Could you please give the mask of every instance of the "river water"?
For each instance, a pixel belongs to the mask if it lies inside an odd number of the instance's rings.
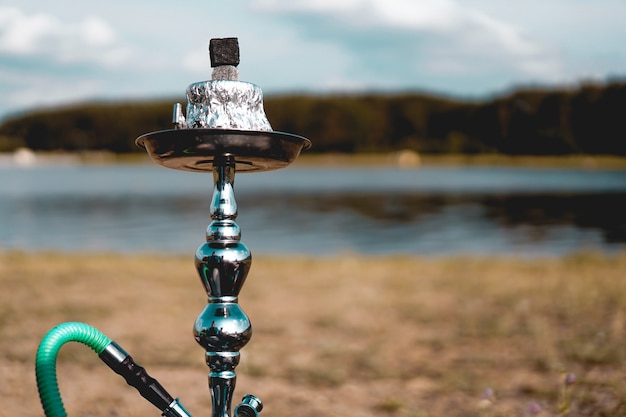
[[[291,167],[280,171],[237,175],[235,186],[243,242],[256,254],[299,254],[321,256],[350,252],[374,255],[403,254],[435,256],[457,254],[555,256],[586,249],[613,252],[626,249],[626,171],[610,170],[510,168],[496,167],[424,167],[413,170],[389,168],[307,168]],[[204,239],[212,187],[212,175],[174,171],[154,165],[51,165],[25,169],[12,166],[0,166],[0,249],[127,252],[162,252],[191,255]]]

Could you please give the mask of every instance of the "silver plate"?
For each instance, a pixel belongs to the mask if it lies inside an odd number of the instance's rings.
[[[311,142],[306,138],[288,133],[269,131],[255,131],[224,129],[172,129],[145,134],[136,139],[136,145],[145,148],[152,160],[161,165],[173,169],[196,172],[212,172],[214,158],[229,156],[235,158],[237,172],[268,171],[283,168],[292,163],[303,149],[311,148]]]

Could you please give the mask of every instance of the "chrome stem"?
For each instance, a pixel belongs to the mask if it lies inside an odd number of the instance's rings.
[[[212,417],[230,417],[232,400],[236,379],[235,368],[239,362],[239,350],[250,341],[252,330],[250,321],[238,304],[238,296],[249,270],[252,261],[250,251],[240,240],[240,230],[235,221],[237,214],[237,207],[234,195],[235,159],[230,156],[218,156],[213,161],[214,189],[210,212],[212,221],[207,229],[206,242],[198,248],[195,258],[195,264],[208,297],[208,304],[195,321],[194,330],[195,339],[206,351],[206,362],[210,369],[209,376],[209,387],[211,392],[213,408]]]

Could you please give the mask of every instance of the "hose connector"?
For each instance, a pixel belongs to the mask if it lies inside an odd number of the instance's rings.
[[[178,398],[177,398],[163,411],[162,416],[165,417],[192,417],[191,415],[180,402]]]
[[[134,387],[147,400],[162,411],[164,416],[171,417],[190,417],[190,415],[178,401],[174,399],[161,385],[157,380],[148,375],[144,368],[136,363],[130,355],[115,342],[113,340],[99,355],[100,359],[104,362],[115,372],[124,378],[129,385]]]
[[[234,417],[257,417],[263,408],[263,404],[259,398],[251,394],[246,394],[243,398],[241,403],[236,406],[234,410]]]

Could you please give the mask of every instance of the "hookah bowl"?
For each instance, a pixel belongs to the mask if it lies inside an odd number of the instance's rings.
[[[168,168],[186,171],[212,173],[214,185],[210,209],[211,221],[206,230],[206,241],[195,252],[195,265],[208,298],[208,304],[195,320],[194,333],[196,341],[205,349],[206,362],[209,368],[209,387],[212,398],[212,417],[230,417],[232,400],[236,379],[235,367],[239,364],[239,350],[249,342],[252,332],[250,320],[238,304],[238,297],[249,271],[252,259],[250,250],[241,241],[240,229],[236,222],[238,211],[234,193],[235,172],[262,172],[286,167],[294,161],[302,150],[311,147],[310,141],[304,137],[272,130],[263,110],[261,89],[254,84],[238,81],[239,48],[237,38],[211,39],[209,49],[213,69],[212,80],[193,83],[187,89],[187,115],[183,116],[180,103],[174,105],[173,119],[174,129],[159,131],[141,135],[136,141],[137,145],[145,149],[154,162]],[[262,410],[262,402],[254,395],[246,395],[234,410],[235,416],[254,417]]]

